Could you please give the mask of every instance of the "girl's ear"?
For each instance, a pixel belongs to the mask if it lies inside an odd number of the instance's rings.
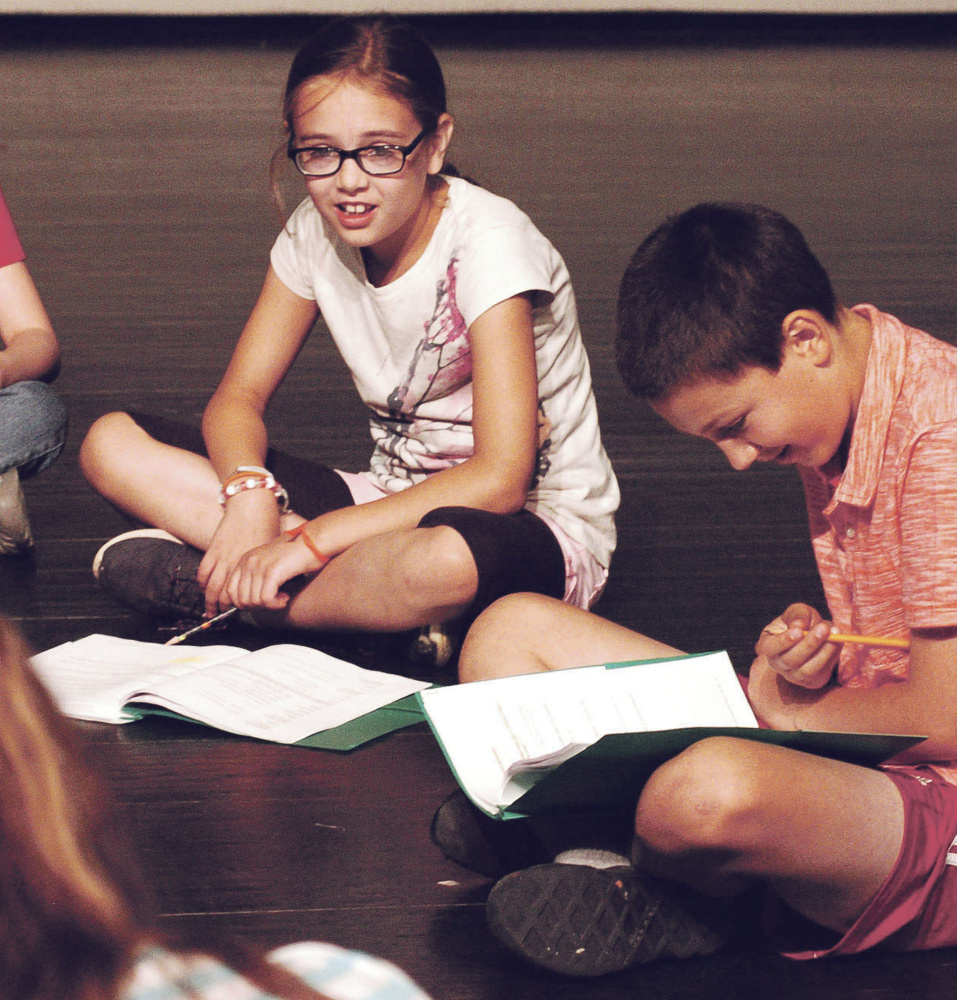
[[[826,365],[830,362],[833,352],[833,327],[820,313],[811,309],[799,309],[788,314],[782,322],[782,335],[784,342],[784,350],[794,352],[795,356],[803,358],[818,366]]]
[[[433,135],[430,140],[430,157],[428,168],[428,174],[438,174],[444,165],[446,153],[451,140],[454,129],[454,122],[452,116],[444,112],[439,118]]]

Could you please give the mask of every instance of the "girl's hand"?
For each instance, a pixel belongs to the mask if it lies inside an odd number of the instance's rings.
[[[792,685],[813,690],[820,689],[830,682],[839,659],[840,646],[826,641],[833,624],[823,620],[816,610],[804,604],[793,604],[763,630],[756,645],[757,656],[766,658],[768,667]]]
[[[280,519],[275,497],[267,490],[257,489],[243,492],[229,499],[223,516],[199,568],[197,579],[206,592],[206,613],[211,616],[234,605],[226,586],[238,562],[249,550],[276,538],[280,530]]]
[[[305,574],[316,574],[326,563],[320,563],[307,546],[299,540],[281,536],[244,554],[232,572],[226,586],[226,592],[231,604],[242,609],[259,608],[270,610],[282,610],[288,603],[291,597],[280,589],[288,581]]]

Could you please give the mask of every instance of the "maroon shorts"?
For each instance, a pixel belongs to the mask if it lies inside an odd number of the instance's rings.
[[[957,786],[948,783],[929,765],[912,766],[888,766],[880,769],[898,786],[904,805],[904,829],[902,846],[893,870],[868,907],[849,930],[834,945],[814,950],[783,952],[789,957],[801,959],[854,954],[876,946],[895,951],[932,949],[957,944]]]

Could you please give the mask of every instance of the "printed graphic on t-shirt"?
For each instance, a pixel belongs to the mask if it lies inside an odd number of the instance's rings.
[[[471,350],[466,323],[457,305],[456,294],[458,255],[453,255],[443,278],[436,285],[435,303],[431,316],[423,325],[424,336],[415,347],[403,381],[390,392],[387,399],[388,411],[374,410],[371,417],[373,436],[380,450],[373,463],[377,466],[379,455],[386,455],[389,475],[398,479],[412,482],[468,457],[472,449],[471,424],[471,394],[467,393],[457,410],[451,396],[469,385],[471,378]],[[419,413],[423,405],[444,399],[442,406],[443,419]]]
[[[549,456],[552,444],[552,426],[541,401],[539,401],[538,410],[538,441],[535,472],[533,477],[532,488],[546,477],[551,466],[551,460]]]
[[[400,478],[411,479],[405,443],[412,437],[425,447],[419,449],[413,468],[416,472],[432,472],[448,466],[450,457],[464,458],[469,455],[453,456],[449,450],[449,432],[460,439],[463,424],[471,425],[471,397],[461,413],[448,415],[453,419],[420,418],[419,411],[423,404],[450,396],[470,382],[472,368],[471,349],[467,326],[457,304],[456,288],[459,259],[457,255],[450,260],[444,279],[437,284],[435,306],[431,317],[424,325],[424,336],[415,349],[404,379],[388,396],[389,414],[375,413],[373,420],[380,430],[379,445],[396,460],[390,462],[390,473]],[[550,468],[551,424],[540,402],[537,454],[533,485],[543,479]]]
[[[421,404],[447,395],[467,382],[471,376],[471,353],[466,324],[457,306],[455,290],[456,286],[458,259],[454,257],[449,263],[444,280],[438,283],[435,306],[432,317],[425,323],[424,336],[415,349],[404,381],[389,394],[388,403],[391,415],[414,414]]]

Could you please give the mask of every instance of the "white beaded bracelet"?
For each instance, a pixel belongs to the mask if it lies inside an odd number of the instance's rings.
[[[259,467],[241,466],[228,478],[220,488],[219,499],[220,504],[225,507],[228,500],[239,493],[248,490],[260,488],[268,490],[272,492],[279,506],[279,514],[286,514],[289,509],[289,497],[287,492],[268,471]]]

